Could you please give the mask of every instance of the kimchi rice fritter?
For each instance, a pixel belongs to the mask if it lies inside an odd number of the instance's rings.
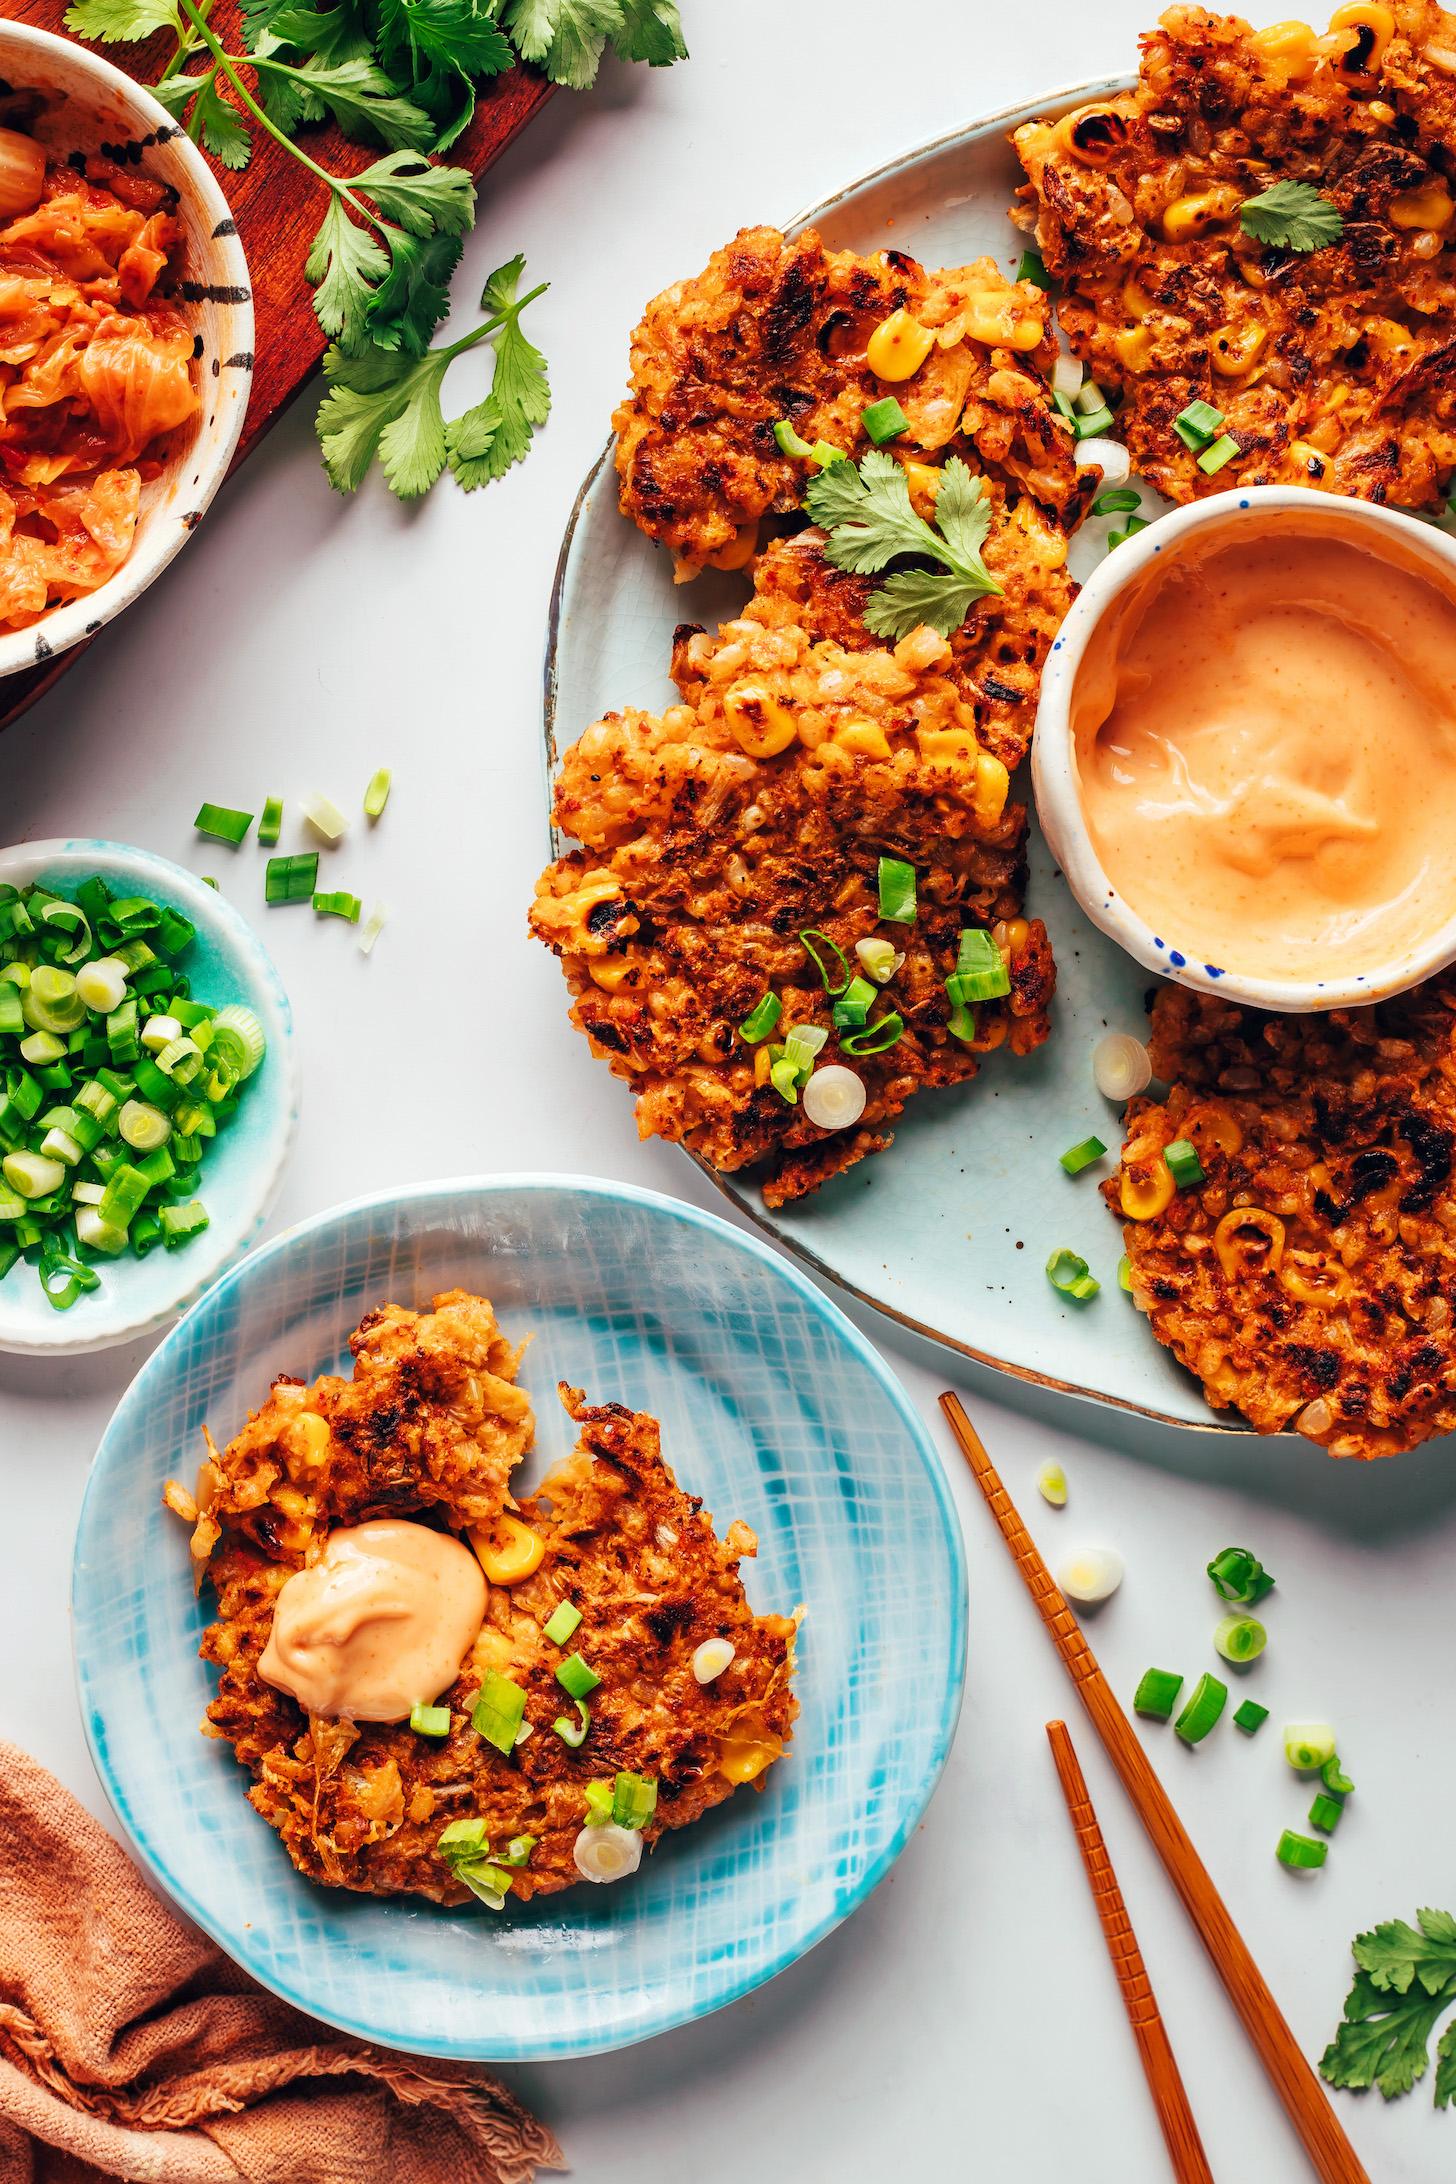
[[[924,629],[894,647],[850,650],[799,625],[789,583],[763,592],[716,634],[680,629],[672,667],[685,702],[657,716],[630,710],[594,724],[564,758],[555,792],[556,824],[579,844],[544,873],[531,914],[532,931],[561,958],[573,999],[572,1020],[636,1095],[639,1132],[674,1139],[722,1172],[755,1168],[769,1206],[792,1201],[891,1141],[890,1125],[916,1091],[973,1078],[983,1055],[1004,1044],[1023,1054],[1046,1039],[1054,969],[1043,925],[1023,919],[1025,810],[1007,801],[1007,767],[978,743],[976,717],[951,669],[951,647]],[[775,1044],[800,1025],[827,1035],[817,1061],[854,1070],[867,1089],[863,1116],[847,1128],[821,1129],[771,1079]],[[861,968],[856,943],[888,943],[903,959],[871,1005],[867,1040],[833,1021],[833,999],[800,935],[807,931],[837,982]],[[947,986],[965,929],[993,934],[1010,991],[979,1006],[969,1039],[953,1036]],[[914,922],[880,919],[880,857],[911,863],[918,877]],[[750,1042],[741,1028],[767,993],[779,1003],[774,1041]],[[893,1014],[904,1030],[877,1053],[866,1046]],[[814,553],[811,539],[776,548],[773,559]]]
[[[738,1574],[740,1557],[757,1551],[752,1532],[735,1523],[720,1542],[698,1499],[682,1491],[662,1458],[657,1421],[613,1403],[595,1407],[563,1384],[562,1399],[581,1432],[578,1446],[515,1511],[515,1528],[534,1534],[540,1562],[517,1583],[487,1582],[485,1620],[457,1678],[437,1703],[449,1713],[445,1735],[419,1734],[407,1724],[312,1717],[258,1673],[278,1597],[297,1562],[231,1516],[210,1545],[205,1571],[219,1605],[201,1651],[221,1672],[204,1731],[227,1742],[254,1779],[248,1796],[301,1872],[320,1882],[376,1895],[417,1894],[448,1905],[469,1902],[472,1893],[440,1846],[454,1823],[480,1823],[487,1843],[524,1856],[508,1869],[507,1892],[522,1901],[578,1883],[575,1847],[587,1816],[586,1786],[625,1772],[655,1785],[655,1807],[639,1831],[645,1845],[699,1817],[747,1781],[760,1787],[788,1744],[797,1707],[791,1688],[795,1619],[752,1614]],[[480,1506],[468,1471],[433,1477],[402,1462],[389,1499],[390,1512],[437,1525],[462,1526]],[[571,1706],[556,1676],[566,1653],[544,1630],[564,1602],[580,1613],[579,1638],[601,1683],[591,1694],[589,1733],[576,1749],[550,1726]],[[523,1692],[528,1735],[503,1752],[472,1724],[476,1695],[492,1674]],[[728,1642],[733,1656],[709,1682],[698,1681],[693,1656],[709,1638]],[[456,1295],[462,1327],[470,1304],[489,1320],[488,1304]],[[312,1561],[322,1549],[322,1524],[304,1550]]]
[[[1049,270],[1064,284],[1058,313],[1076,354],[1103,390],[1123,397],[1117,425],[1137,472],[1175,501],[1258,482],[1300,483],[1412,509],[1440,509],[1456,449],[1456,19],[1428,0],[1395,0],[1394,6],[1340,6],[1324,35],[1297,21],[1255,31],[1243,19],[1175,5],[1143,39],[1140,75],[1133,91],[1016,131],[1015,145],[1029,180],[1020,193]],[[1241,226],[1241,207],[1282,181],[1308,184],[1339,210],[1341,237],[1306,252],[1258,240]],[[1213,405],[1238,452],[1210,475],[1174,431],[1174,419],[1194,400]]]
[[[1238,1408],[1261,1433],[1293,1427],[1338,1455],[1368,1458],[1397,1453],[1456,1426],[1456,1184],[1456,989],[1438,979],[1373,1008],[1273,1017],[1170,985],[1158,989],[1149,1044],[1155,1073],[1173,1085],[1166,1101],[1138,1098],[1129,1105],[1121,1172],[1103,1186],[1110,1208],[1123,1216],[1134,1299],[1160,1340],[1200,1379],[1212,1406]],[[1175,1190],[1162,1150],[1180,1138],[1193,1143],[1206,1180]]]

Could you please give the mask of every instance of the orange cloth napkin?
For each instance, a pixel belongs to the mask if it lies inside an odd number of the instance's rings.
[[[85,2184],[112,2177],[158,2184],[437,2184],[528,2184],[540,2169],[565,2167],[556,2140],[501,2085],[469,2065],[411,2057],[339,2035],[258,1988],[225,1955],[156,1899],[116,1843],[63,1787],[18,1748],[0,1741],[0,2184]]]

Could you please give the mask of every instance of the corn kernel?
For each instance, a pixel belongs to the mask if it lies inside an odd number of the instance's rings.
[[[756,1087],[770,1082],[773,1057],[768,1044],[760,1044],[754,1051],[754,1079]]]
[[[1312,73],[1318,57],[1318,42],[1311,26],[1299,20],[1286,20],[1256,31],[1250,40],[1253,51],[1288,80],[1303,79]]]
[[[609,994],[616,994],[634,967],[629,954],[588,959],[587,967],[590,977],[599,988]]]
[[[1200,1149],[1206,1144],[1212,1144],[1231,1157],[1244,1143],[1244,1130],[1232,1111],[1220,1103],[1209,1101],[1196,1105],[1187,1116],[1183,1133]]]
[[[852,753],[879,760],[889,760],[892,754],[889,742],[883,730],[873,722],[850,722],[835,730],[832,741],[840,747]]]
[[[783,1748],[781,1741],[777,1739],[727,1738],[720,1745],[717,1765],[719,1773],[732,1784],[739,1785],[752,1781],[780,1756]]]
[[[902,461],[912,504],[917,513],[928,519],[933,515],[935,500],[943,480],[943,474],[938,466],[909,459]]]
[[[1298,1301],[1326,1309],[1345,1301],[1352,1294],[1353,1284],[1348,1271],[1337,1262],[1327,1261],[1314,1253],[1285,1253],[1277,1271],[1277,1277],[1284,1290]]]
[[[725,695],[724,703],[730,729],[741,749],[750,757],[762,759],[777,755],[794,742],[798,729],[795,714],[789,706],[759,685],[745,683],[733,687]]]
[[[735,571],[745,567],[755,554],[758,543],[758,524],[754,523],[739,528],[730,542],[707,557],[706,565],[721,571]]]
[[[1128,128],[1126,117],[1112,105],[1092,105],[1075,110],[1065,116],[1055,125],[1054,138],[1062,148],[1084,164],[1104,168],[1127,142]]]
[[[1214,1248],[1227,1279],[1233,1281],[1250,1270],[1277,1272],[1283,1256],[1286,1234],[1284,1223],[1274,1214],[1256,1206],[1240,1206],[1232,1209],[1219,1221],[1213,1236]]]
[[[1312,487],[1318,487],[1329,484],[1330,457],[1306,440],[1291,441],[1288,453],[1288,460],[1299,482]]]
[[[1147,327],[1140,325],[1119,330],[1114,336],[1113,345],[1119,361],[1125,370],[1136,374],[1146,370],[1150,357],[1153,336]]]
[[[992,939],[999,952],[1008,957],[1018,954],[1026,947],[1030,929],[1028,921],[1022,918],[1015,918],[1010,920],[997,920],[992,927]]]
[[[469,1532],[470,1543],[488,1579],[495,1584],[508,1587],[532,1575],[541,1564],[545,1549],[543,1538],[519,1519],[503,1512],[489,1531],[477,1527]]]
[[[1154,301],[1134,276],[1129,275],[1123,284],[1121,293],[1123,305],[1128,314],[1134,321],[1139,323],[1149,315],[1154,307]]]
[[[1348,0],[1346,4],[1337,7],[1330,19],[1329,30],[1332,36],[1347,37],[1342,48],[1341,69],[1344,74],[1373,74],[1378,68],[1395,29],[1393,10],[1381,0]]]
[[[922,325],[902,308],[894,312],[875,329],[868,342],[866,356],[870,370],[883,380],[898,382],[909,379],[923,364],[935,342],[934,332]]]
[[[973,731],[968,728],[928,728],[923,726],[916,729],[916,741],[923,759],[929,764],[943,764],[957,768],[972,764],[977,753],[977,747]]]
[[[1263,351],[1267,340],[1267,328],[1257,321],[1252,321],[1239,330],[1226,326],[1216,333],[1210,346],[1210,359],[1214,370],[1225,377],[1241,377],[1251,369]]]
[[[1152,1162],[1140,1160],[1133,1166],[1124,1166],[1121,1177],[1120,1194],[1122,1211],[1128,1218],[1139,1221],[1149,1221],[1165,1210],[1175,1195],[1176,1184],[1160,1150]]]
[[[1162,214],[1162,228],[1165,239],[1175,242],[1193,239],[1232,218],[1242,202],[1239,191],[1230,184],[1218,184],[1205,191],[1188,194],[1173,201]]]
[[[1035,349],[1043,338],[1043,322],[1039,309],[1029,309],[1015,292],[1009,290],[1002,294],[980,292],[969,298],[964,315],[967,336],[988,346],[1004,347],[1023,352]]]
[[[1388,210],[1390,222],[1398,228],[1408,230],[1440,230],[1447,225],[1456,209],[1450,192],[1441,181],[1434,181],[1416,189],[1400,194],[1391,200]]]
[[[291,1472],[311,1473],[321,1467],[328,1453],[331,1435],[327,1421],[318,1413],[306,1410],[298,1413],[283,1429],[279,1436]]]
[[[1009,774],[1004,764],[992,754],[978,751],[975,760],[975,786],[974,803],[978,819],[985,825],[994,825],[1001,818],[1009,791]]]

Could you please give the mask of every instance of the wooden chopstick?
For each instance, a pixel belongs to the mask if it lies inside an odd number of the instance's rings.
[[[1177,2184],[1214,2184],[1211,2172],[1187,2095],[1066,1724],[1055,1720],[1046,1725],[1049,1742],[1099,1918],[1167,2148]]]
[[[958,1397],[948,1391],[939,1398],[942,1408],[1096,1730],[1218,1974],[1322,2184],[1371,2184],[1369,2179],[1135,1735],[1070,1610],[1023,1525]]]

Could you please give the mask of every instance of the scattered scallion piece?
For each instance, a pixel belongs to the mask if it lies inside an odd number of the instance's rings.
[[[342,839],[348,824],[346,816],[331,799],[319,792],[311,792],[301,799],[300,806],[304,819],[326,843],[332,846]]]
[[[1098,1294],[1101,1285],[1090,1273],[1086,1260],[1066,1247],[1057,1247],[1046,1261],[1046,1273],[1053,1286],[1062,1294],[1077,1302],[1085,1302]]]
[[[854,975],[844,950],[829,936],[817,928],[799,931],[798,938],[819,976],[826,993],[832,998],[844,994]],[[821,946],[838,960],[837,984],[831,978],[830,972],[818,951]]]
[[[269,847],[275,846],[280,837],[284,808],[281,798],[269,796],[265,801],[258,825],[257,841],[260,846]]]
[[[562,1646],[572,1637],[582,1621],[581,1613],[572,1602],[563,1600],[557,1606],[543,1627],[543,1634],[551,1643]]]
[[[1105,516],[1135,512],[1140,506],[1139,496],[1136,490],[1129,488],[1116,488],[1103,492],[1092,502],[1091,513],[1096,516]]]
[[[584,1785],[584,1795],[588,1825],[605,1825],[612,1821],[615,1790],[611,1780],[593,1780]]]
[[[524,1714],[526,1692],[510,1679],[496,1671],[488,1671],[474,1702],[471,1715],[472,1724],[483,1739],[507,1755],[514,1749]]]
[[[855,953],[867,976],[878,985],[886,985],[903,963],[904,957],[889,940],[870,937],[858,940],[855,944]]]
[[[1246,1606],[1255,1605],[1274,1588],[1275,1581],[1251,1551],[1240,1548],[1229,1548],[1220,1551],[1207,1566],[1207,1573],[1217,1592],[1225,1601]]]
[[[483,1819],[454,1821],[443,1830],[436,1843],[437,1851],[453,1877],[490,1908],[498,1910],[503,1907],[511,1882],[510,1871],[491,1861]]]
[[[237,846],[242,842],[253,822],[254,814],[240,809],[204,802],[198,811],[194,824],[195,830],[205,836]]]
[[[1267,1643],[1266,1627],[1256,1618],[1244,1615],[1231,1615],[1222,1619],[1213,1633],[1213,1645],[1221,1657],[1235,1664],[1250,1662],[1261,1654]]]
[[[1074,1551],[1059,1563],[1055,1572],[1056,1582],[1065,1596],[1082,1606],[1097,1606],[1109,1598],[1121,1585],[1126,1570],[1122,1558],[1113,1548],[1094,1546]]]
[[[1232,1717],[1234,1725],[1244,1733],[1250,1735],[1256,1733],[1268,1717],[1269,1709],[1256,1701],[1246,1700],[1240,1704]]]
[[[1103,435],[1111,431],[1115,424],[1114,412],[1104,403],[1092,412],[1079,411],[1072,420],[1074,435],[1079,441]]]
[[[1221,431],[1224,423],[1223,413],[1206,401],[1196,400],[1184,408],[1173,420],[1173,429],[1189,450],[1196,453],[1207,447]]]
[[[1069,1176],[1075,1176],[1106,1155],[1107,1146],[1093,1134],[1066,1150],[1059,1158],[1059,1164]]]
[[[1106,538],[1109,552],[1113,550],[1142,530],[1148,528],[1148,520],[1135,514],[1130,516],[1124,528],[1111,530]]]
[[[655,1779],[624,1771],[616,1774],[611,1817],[615,1825],[635,1830],[643,1828],[652,1817],[657,1804],[657,1783]]]
[[[797,460],[806,460],[812,455],[812,445],[800,435],[788,419],[778,419],[773,426],[773,433],[777,446],[783,454]]]
[[[900,859],[881,856],[878,865],[878,905],[880,919],[885,922],[914,923],[918,904],[915,866]]]
[[[1276,1856],[1281,1864],[1293,1870],[1313,1870],[1324,1866],[1329,1845],[1294,1831],[1286,1830],[1280,1836],[1276,1849]]]
[[[372,775],[365,791],[363,806],[366,817],[372,822],[379,818],[388,802],[392,786],[392,771],[381,767]]]
[[[946,988],[954,1005],[961,1006],[1003,997],[1010,992],[1010,978],[1007,964],[990,933],[978,928],[963,928],[959,938],[956,968],[946,982]]]
[[[1133,1697],[1134,1711],[1143,1717],[1165,1721],[1170,1719],[1184,1680],[1179,1673],[1150,1668],[1141,1678]]]
[[[1309,1811],[1308,1820],[1310,1825],[1326,1835],[1333,1834],[1343,1814],[1343,1802],[1322,1792],[1315,1796]]]
[[[1067,1479],[1062,1465],[1054,1460],[1048,1459],[1039,1466],[1035,1476],[1036,1488],[1042,1499],[1051,1507],[1065,1507],[1068,1497]]]
[[[846,1033],[839,1042],[843,1052],[853,1056],[866,1056],[885,1051],[897,1044],[905,1030],[904,1020],[898,1012],[891,1011],[873,1023],[857,1031]]]
[[[559,1665],[556,1671],[556,1679],[569,1696],[575,1699],[584,1699],[600,1686],[601,1679],[578,1651],[571,1655]]]
[[[384,904],[376,902],[371,909],[360,931],[358,942],[359,950],[367,956],[371,954],[389,915]]]
[[[879,988],[869,979],[856,975],[850,981],[835,1002],[832,1012],[833,1023],[837,1027],[859,1028],[866,1023],[869,1010],[878,996]]]
[[[1188,1700],[1174,1723],[1175,1732],[1180,1739],[1191,1746],[1201,1742],[1210,1732],[1222,1714],[1228,1695],[1227,1686],[1209,1672],[1201,1675]]]
[[[748,1016],[739,1026],[740,1036],[750,1044],[760,1043],[775,1030],[782,1012],[782,1005],[777,995],[770,989],[765,991]]]
[[[1284,1732],[1284,1751],[1287,1762],[1298,1773],[1320,1773],[1326,1762],[1336,1755],[1336,1739],[1334,1729],[1327,1723],[1305,1723],[1287,1725]]]
[[[1224,433],[1197,456],[1197,467],[1207,475],[1214,475],[1244,451],[1234,436]]]
[[[1183,1189],[1195,1187],[1205,1180],[1205,1173],[1196,1148],[1188,1139],[1176,1139],[1164,1147],[1164,1159],[1177,1187]]]
[[[450,1728],[450,1712],[448,1707],[417,1702],[413,1707],[409,1719],[409,1726],[416,1734],[437,1738],[447,1735]]]
[[[1131,1260],[1125,1252],[1119,1259],[1117,1272],[1119,1287],[1124,1291],[1131,1295],[1133,1286]]]
[[[861,413],[861,423],[866,434],[877,447],[893,440],[908,429],[909,421],[897,399],[889,395],[866,407]]]
[[[1044,291],[1050,290],[1055,284],[1039,252],[1027,248],[1022,254],[1015,278],[1019,281],[1029,281]]]
[[[271,905],[310,901],[315,891],[318,871],[318,852],[289,854],[268,859],[265,871],[265,901]]]
[[[338,917],[357,924],[363,905],[357,895],[341,890],[313,893],[312,906],[318,915]]]
[[[1326,1790],[1342,1799],[1354,1793],[1354,1782],[1345,1774],[1337,1755],[1332,1755],[1322,1765],[1320,1771],[1322,1782]]]
[[[585,1740],[590,1728],[590,1711],[584,1700],[576,1699],[577,1719],[564,1715],[556,1717],[552,1724],[553,1730],[570,1749],[579,1749]]]

